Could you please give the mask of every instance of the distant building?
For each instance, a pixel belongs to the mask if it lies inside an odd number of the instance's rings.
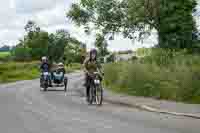
[[[127,61],[132,60],[133,57],[136,57],[136,52],[132,52],[134,51],[130,52],[124,52],[112,53],[104,57],[104,63],[111,62],[112,62]]]
[[[115,54],[115,62],[123,61],[127,61],[131,60],[135,55],[136,57],[136,53],[134,52],[130,53],[118,54]]]

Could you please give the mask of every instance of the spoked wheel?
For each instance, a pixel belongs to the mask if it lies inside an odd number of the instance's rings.
[[[89,96],[87,97],[89,97],[88,100],[89,104],[92,104],[94,100],[94,87],[92,86],[90,86]]]
[[[40,87],[41,89],[39,90],[43,91],[47,91],[47,85],[45,84],[47,84],[43,77],[41,77],[40,80]]]
[[[64,90],[66,93],[67,89],[68,79],[66,77],[64,80]]]
[[[96,97],[96,104],[100,106],[102,105],[103,97],[103,90],[101,86],[99,85],[100,86],[96,86],[96,92],[95,90],[96,95],[95,99]]]

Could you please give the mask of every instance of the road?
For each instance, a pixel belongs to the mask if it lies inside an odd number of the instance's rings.
[[[41,92],[39,88],[39,80],[27,81],[22,81],[15,83],[6,84],[0,85],[0,132],[3,133],[104,133],[123,133],[121,132],[128,133],[199,133],[200,129],[200,120],[190,118],[170,116],[168,115],[153,113],[139,110],[135,108],[130,108],[118,105],[113,105],[109,103],[104,103],[103,107],[88,106],[85,101],[83,94],[84,89],[81,85],[82,77],[78,72],[73,74],[69,75],[69,89],[66,94],[62,91],[58,91],[59,87],[56,89],[57,91]]]

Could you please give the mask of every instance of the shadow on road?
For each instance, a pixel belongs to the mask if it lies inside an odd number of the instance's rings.
[[[50,89],[46,91],[49,92],[58,92],[63,91],[64,93],[64,90],[58,90],[54,89]]]

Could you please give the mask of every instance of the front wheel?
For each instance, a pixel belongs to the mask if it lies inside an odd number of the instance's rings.
[[[91,85],[89,90],[88,103],[91,104],[93,103],[94,99],[94,87]]]
[[[41,90],[46,91],[47,91],[48,85],[49,87],[48,81],[47,81],[42,77],[40,80],[40,87],[44,89]]]
[[[96,104],[100,106],[102,105],[103,99],[103,90],[101,85],[97,85],[99,86],[96,86]]]
[[[47,91],[48,85],[49,87],[48,81],[44,81],[44,91]]]
[[[68,78],[64,78],[64,90],[66,93],[67,90]]]

